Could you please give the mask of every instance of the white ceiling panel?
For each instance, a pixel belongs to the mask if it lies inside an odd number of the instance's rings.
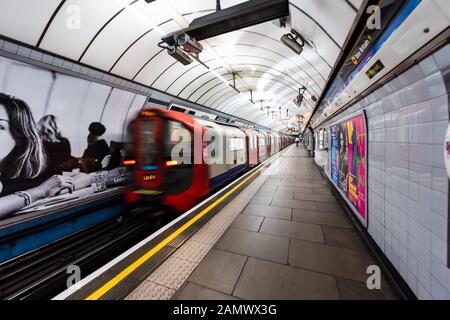
[[[72,59],[78,61],[90,42],[100,29],[115,15],[124,8],[124,4],[118,1],[104,0],[70,0],[65,2],[55,17],[43,39],[40,47],[46,50]],[[78,8],[79,16],[79,26],[69,24],[71,8]],[[131,0],[128,0],[124,3],[131,3]]]
[[[154,87],[164,92],[167,88],[173,81],[176,78],[181,74],[183,74],[186,70],[190,68],[192,66],[185,66],[180,63],[176,62],[174,65],[172,60],[169,66],[168,64],[164,72],[157,77],[152,84]],[[150,67],[152,71],[156,66],[156,59],[153,63],[153,61],[149,65],[154,67]]]
[[[0,34],[19,41],[32,45],[36,45],[44,29],[56,8],[58,7],[60,0],[37,1],[31,0],[0,0]]]
[[[161,38],[161,36],[157,31],[153,30],[131,46],[114,67],[111,72],[127,78],[133,79],[139,71],[148,61],[162,50],[157,45]],[[178,28],[177,24],[172,21],[160,26],[167,32],[176,31]],[[172,60],[164,51],[160,54],[165,56],[167,60]]]
[[[346,1],[342,0],[290,0],[291,3],[302,10],[306,14],[314,19],[316,23],[326,30],[329,35],[342,47],[346,38],[348,31],[352,25],[356,14],[354,10]]]
[[[92,43],[81,61],[81,62],[92,65],[96,65],[98,68],[109,71],[120,56],[126,51],[128,47],[145,34],[152,31],[160,24],[171,19],[154,3],[148,4],[144,2],[136,2],[125,10],[109,23],[101,32]],[[129,39],[135,39],[132,41]]]
[[[229,90],[230,88],[228,85],[221,81],[220,84],[212,88],[207,90],[198,100],[197,103],[202,104],[207,104],[210,102],[215,101],[212,99],[215,99],[219,97],[219,95],[223,94]]]

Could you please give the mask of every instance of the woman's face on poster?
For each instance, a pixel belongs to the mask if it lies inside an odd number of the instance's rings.
[[[16,143],[12,135],[10,130],[10,126],[9,117],[7,113],[4,105],[0,104],[0,160],[0,164],[9,154],[14,148]]]

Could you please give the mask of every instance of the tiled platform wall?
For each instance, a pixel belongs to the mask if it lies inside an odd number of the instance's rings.
[[[339,117],[344,117],[362,109],[366,110],[368,121],[368,169],[369,233],[398,271],[419,299],[450,299],[450,270],[448,266],[448,231],[449,219],[448,202],[449,182],[445,165],[445,141],[449,119],[450,63],[450,45],[447,45],[349,109]]]

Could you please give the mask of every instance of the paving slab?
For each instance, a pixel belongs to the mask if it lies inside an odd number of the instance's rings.
[[[272,300],[318,299],[339,299],[339,295],[334,277],[322,274],[265,261],[253,258],[249,258],[244,268],[243,272],[232,295],[243,299],[258,300],[263,299]]]
[[[287,264],[289,245],[289,239],[287,238],[253,232],[236,229],[229,229],[216,248],[235,253],[267,260],[284,264]]]

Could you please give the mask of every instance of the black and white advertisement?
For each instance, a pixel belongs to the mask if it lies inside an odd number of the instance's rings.
[[[5,58],[0,56],[0,220],[27,213],[38,213],[49,209],[58,204],[87,198],[92,195],[119,187],[125,183],[125,171],[121,164],[126,154],[127,125],[136,115],[145,103],[146,97],[122,90]]]

